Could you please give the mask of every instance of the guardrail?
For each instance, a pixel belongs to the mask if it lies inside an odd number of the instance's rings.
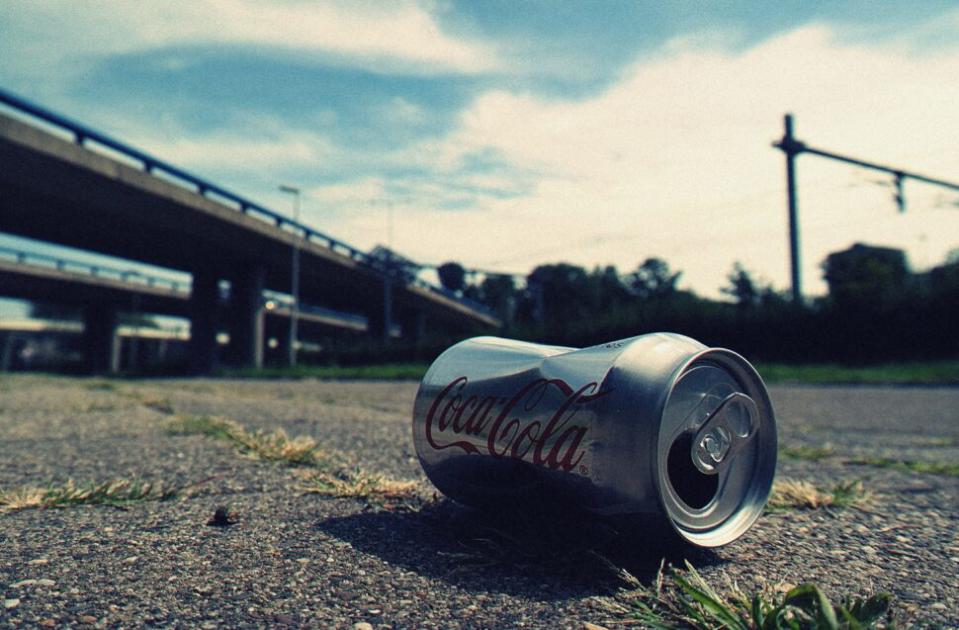
[[[390,266],[383,267],[382,261],[373,258],[367,253],[304,224],[284,216],[259,204],[97,131],[69,118],[56,113],[0,88],[0,102],[10,107],[67,131],[73,135],[75,143],[82,146],[89,142],[96,143],[119,153],[140,163],[145,172],[153,174],[160,173],[193,187],[197,193],[203,196],[212,195],[235,204],[237,210],[246,215],[265,217],[279,228],[301,234],[305,240],[324,245],[332,251],[342,254],[383,274],[419,286],[432,292],[460,302],[482,313],[491,314],[490,308],[468,299],[456,296],[419,278],[406,278]]]
[[[0,246],[0,258],[14,261],[20,264],[32,265],[102,278],[114,279],[133,284],[144,285],[148,287],[167,288],[179,293],[189,294],[191,283],[178,281],[163,277],[150,275],[133,269],[121,269],[113,267],[77,261],[44,254],[23,251]]]

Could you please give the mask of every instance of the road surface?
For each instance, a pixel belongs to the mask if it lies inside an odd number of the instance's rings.
[[[779,477],[810,481],[825,487],[859,479],[874,498],[861,509],[797,510],[766,514],[741,540],[717,551],[661,550],[654,541],[605,540],[608,530],[579,521],[547,525],[532,518],[504,521],[495,515],[470,512],[434,495],[413,453],[408,422],[417,383],[214,380],[102,380],[23,375],[0,376],[0,488],[139,478],[179,487],[196,484],[174,500],[137,502],[123,509],[100,505],[0,511],[0,626],[37,626],[289,627],[462,628],[618,626],[628,619],[613,606],[625,585],[591,550],[648,583],[665,553],[674,563],[688,558],[717,589],[733,579],[744,591],[815,581],[833,597],[891,591],[900,621],[959,625],[959,478],[851,462],[859,458],[959,463],[959,388],[772,387],[780,429]],[[310,435],[328,452],[347,459],[352,469],[418,483],[415,498],[392,503],[305,493],[296,469],[243,456],[227,443],[200,435],[175,435],[166,430],[178,417],[223,415],[251,430],[283,428],[289,435]],[[224,528],[206,525],[221,505],[234,515],[237,523]],[[815,460],[808,455],[824,447],[826,458]]]

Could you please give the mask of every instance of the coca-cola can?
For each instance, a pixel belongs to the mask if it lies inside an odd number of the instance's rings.
[[[537,344],[493,337],[472,338],[450,347],[433,362],[419,388],[413,411],[413,441],[425,474],[444,495],[473,507],[520,506],[532,501],[569,505],[608,517],[635,517],[636,522],[666,521],[683,540],[701,547],[718,547],[739,538],[760,516],[771,489],[777,459],[777,436],[773,409],[761,377],[745,359],[730,350],[708,347],[688,337],[670,333],[654,333],[581,349]]]

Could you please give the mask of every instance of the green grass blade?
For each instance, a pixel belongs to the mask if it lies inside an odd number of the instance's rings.
[[[751,605],[752,617],[753,624],[758,628],[764,628],[765,618],[763,607],[763,602],[760,596],[758,594],[753,597]]]
[[[851,630],[864,630],[864,627],[851,612],[841,605],[838,608],[838,612],[845,622],[844,628]]]
[[[863,624],[871,624],[877,621],[889,611],[891,604],[891,595],[888,593],[881,593],[863,600],[857,600],[852,603],[849,608],[850,614],[859,622]]]
[[[791,605],[810,613],[815,619],[818,627],[830,630],[839,630],[839,625],[835,610],[823,592],[813,584],[808,583],[799,586],[789,591],[784,599],[784,605]]]
[[[748,627],[739,616],[729,610],[724,603],[714,598],[709,594],[693,585],[688,581],[682,577],[676,575],[675,580],[685,594],[696,602],[701,605],[704,610],[712,615],[715,620],[720,621],[726,626],[731,629],[742,630],[748,630]],[[708,621],[704,617],[703,621]]]

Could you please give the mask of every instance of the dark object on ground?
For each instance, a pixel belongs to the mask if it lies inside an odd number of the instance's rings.
[[[213,517],[207,522],[207,526],[224,527],[228,527],[239,521],[235,513],[229,512],[228,508],[224,506],[218,506],[215,510]]]

